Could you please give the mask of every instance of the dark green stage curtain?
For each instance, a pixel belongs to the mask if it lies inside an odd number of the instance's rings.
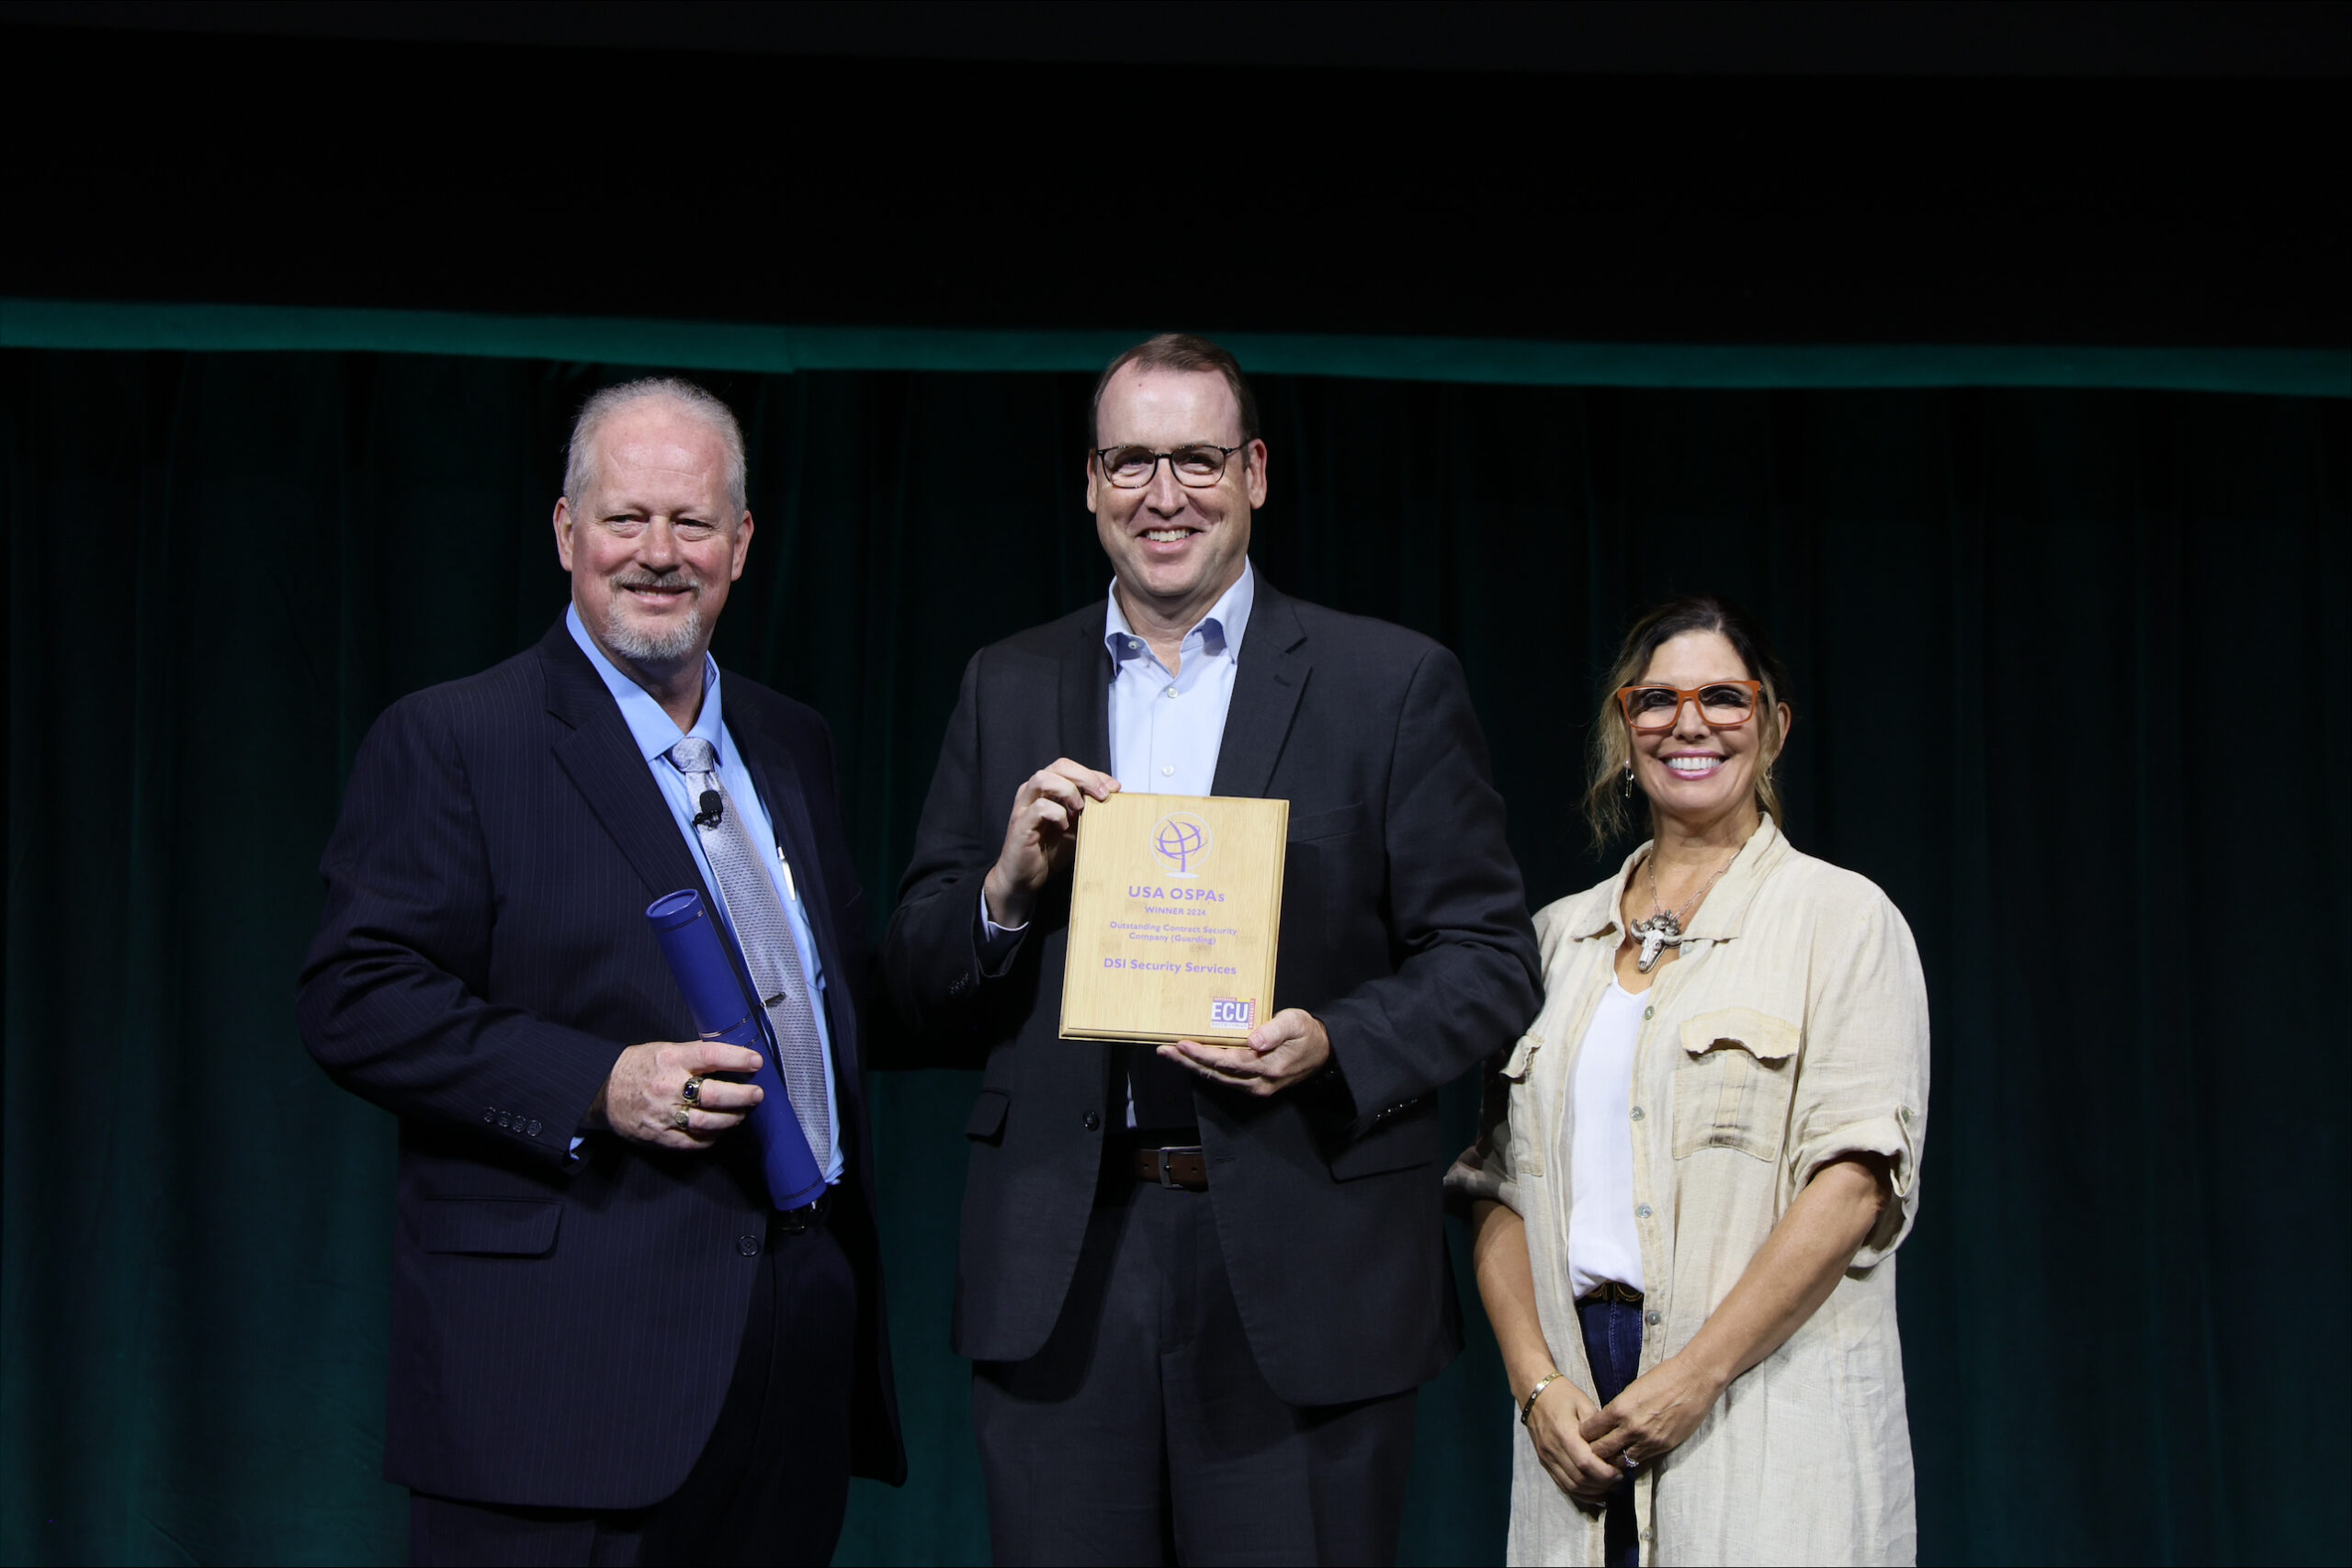
[[[1797,681],[1789,786],[1795,841],[1884,885],[1917,931],[1936,1003],[1935,1084],[1920,1225],[1898,1261],[1925,1558],[1935,1562],[2340,1561],[2347,1554],[2347,1152],[2339,986],[2352,969],[2345,607],[2352,403],[2274,397],[2107,391],[1609,391],[1267,378],[1272,488],[1256,559],[1286,590],[1430,631],[1460,651],[1481,706],[1532,897],[1556,898],[1600,874],[1571,814],[1595,681],[1630,613],[1672,590],[1725,589],[1775,628]],[[390,699],[501,660],[539,636],[564,602],[547,525],[570,411],[606,373],[594,367],[394,355],[39,353],[1,355],[9,557],[5,1161],[0,1167],[0,1558],[12,1562],[393,1561],[404,1553],[402,1500],[378,1478],[393,1129],[309,1064],[291,1025],[291,983],[319,902],[314,867],[355,743]],[[711,378],[747,419],[758,536],[718,648],[723,663],[813,701],[836,728],[856,849],[878,919],[888,908],[961,663],[978,643],[1099,598],[1109,576],[1080,501],[1084,377],[830,373]],[[888,1074],[876,1095],[895,1325],[914,1475],[903,1493],[859,1484],[842,1562],[981,1562],[987,1540],[960,1365],[944,1348],[969,1074]],[[1407,1551],[1418,1562],[1492,1562],[1501,1551],[1510,1414],[1489,1339],[1425,1392]]]

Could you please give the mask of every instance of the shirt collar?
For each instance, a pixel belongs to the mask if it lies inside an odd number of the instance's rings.
[[[1715,942],[1738,937],[1742,921],[1764,878],[1791,852],[1789,843],[1767,813],[1711,895],[1693,916],[1689,936]],[[1616,932],[1620,901],[1628,878],[1655,841],[1644,842],[1628,855],[1615,876],[1591,892],[1592,903],[1571,926],[1573,940],[1583,941]]]
[[[701,710],[692,730],[682,730],[651,695],[615,664],[588,635],[575,605],[568,607],[565,619],[570,633],[598,672],[616,701],[643,759],[650,763],[662,757],[681,740],[690,736],[710,740],[722,761],[726,756],[719,671],[713,658],[706,652]]]
[[[1186,635],[1186,644],[1197,636],[1206,655],[1229,653],[1237,660],[1254,599],[1254,568],[1246,558],[1243,573]],[[1118,603],[1115,576],[1107,597],[1104,640],[1115,664],[1131,658],[1149,656],[1148,645],[1134,633]]]

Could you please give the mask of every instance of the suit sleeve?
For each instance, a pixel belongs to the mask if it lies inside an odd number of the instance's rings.
[[[1319,1013],[1354,1106],[1351,1134],[1360,1136],[1397,1110],[1461,1076],[1525,1029],[1541,1001],[1536,947],[1519,871],[1505,838],[1505,807],[1489,776],[1488,755],[1458,661],[1443,649],[1432,649],[1415,668],[1399,714],[1383,840],[1388,866],[1391,941],[1403,957],[1394,973],[1362,986]]]
[[[327,888],[324,914],[300,982],[298,1006],[305,1045],[337,1083],[405,1120],[467,1129],[561,1166],[622,1046],[487,1000],[495,892],[481,829],[455,736],[425,705],[411,700],[389,709],[362,745],[321,871]]]
[[[989,803],[979,799],[978,694],[981,654],[975,654],[966,669],[917,829],[912,853],[885,941],[882,976],[895,1012],[912,1032],[929,1041],[952,1041],[971,1035],[981,982],[1004,965],[1001,957],[992,969],[979,947],[979,887],[1001,849],[1004,827],[1001,814],[991,818]]]

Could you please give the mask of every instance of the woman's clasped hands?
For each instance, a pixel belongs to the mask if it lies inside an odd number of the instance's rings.
[[[1527,1425],[1540,1462],[1562,1489],[1582,1502],[1596,1506],[1602,1504],[1623,1472],[1597,1457],[1582,1434],[1582,1425],[1600,1413],[1592,1397],[1562,1376],[1544,1388],[1528,1415]]]
[[[1630,1384],[1604,1408],[1566,1379],[1544,1392],[1527,1421],[1539,1460],[1562,1489],[1587,1504],[1600,1505],[1620,1478],[1657,1461],[1687,1440],[1702,1423],[1728,1382],[1703,1370],[1686,1356],[1670,1357]]]

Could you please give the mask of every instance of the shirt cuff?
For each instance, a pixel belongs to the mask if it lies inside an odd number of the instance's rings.
[[[1827,1165],[1849,1155],[1874,1155],[1888,1160],[1891,1198],[1872,1233],[1864,1239],[1849,1268],[1869,1269],[1893,1253],[1907,1235],[1917,1213],[1917,1114],[1909,1105],[1898,1105],[1892,1113],[1867,1117],[1805,1138],[1791,1157],[1795,1187],[1800,1189]]]
[[[1001,926],[989,917],[984,886],[978,897],[978,953],[984,968],[992,974],[1001,971],[1003,964],[1019,946],[1028,928],[1026,922],[1017,926]]]

